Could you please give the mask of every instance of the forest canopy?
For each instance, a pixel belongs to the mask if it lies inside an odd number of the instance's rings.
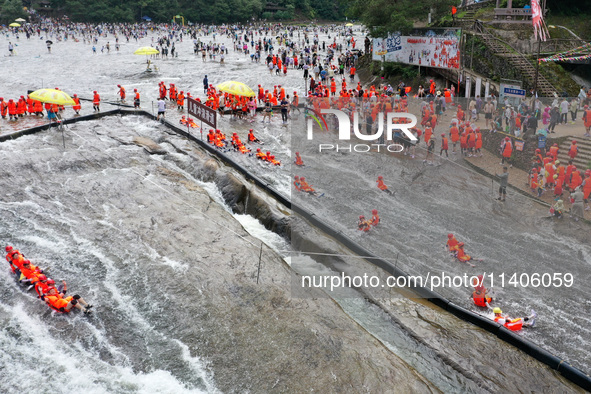
[[[155,22],[170,22],[175,15],[184,16],[185,22],[202,23],[225,23],[244,22],[263,19],[274,21],[281,21],[297,19],[317,19],[333,21],[344,20],[344,7],[335,0],[272,0],[268,2],[264,0],[109,0],[47,0],[41,1],[0,0],[0,10],[1,18],[4,22],[13,20],[15,14],[23,14],[17,10],[23,6],[31,6],[38,10],[46,3],[52,11],[52,16],[58,16],[67,15],[70,20],[78,22],[139,22],[143,16],[148,17]]]

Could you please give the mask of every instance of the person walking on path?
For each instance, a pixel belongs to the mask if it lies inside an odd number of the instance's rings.
[[[158,109],[157,120],[160,120],[161,116],[164,120],[165,116],[166,104],[163,98],[162,97],[157,101]]]
[[[286,124],[288,118],[289,96],[286,97],[288,98],[285,98],[281,101],[280,106],[281,104],[281,112],[283,124]]]
[[[573,98],[570,103],[569,105],[569,109],[571,114],[571,124],[575,124],[578,110],[579,104],[577,98]]]
[[[506,196],[506,188],[508,184],[508,169],[505,165],[505,167],[503,167],[503,173],[501,174],[495,174],[495,176],[499,177],[499,184],[500,182],[499,191],[499,197],[496,199],[502,202],[505,202]]]
[[[579,218],[584,218],[584,194],[578,186],[571,195],[571,201],[573,201],[571,211],[571,218],[574,217],[575,221],[579,221]]]
[[[560,124],[567,124],[568,122],[568,116],[569,104],[565,97],[563,100],[560,104]]]
[[[555,129],[556,124],[560,123],[560,114],[558,106],[553,106],[550,111],[550,123],[548,128],[548,132],[551,133],[555,133],[554,129]]]

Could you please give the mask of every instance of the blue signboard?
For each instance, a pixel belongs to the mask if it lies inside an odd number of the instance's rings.
[[[514,88],[506,87],[504,89],[504,95],[511,97],[525,97],[526,93],[526,90]]]

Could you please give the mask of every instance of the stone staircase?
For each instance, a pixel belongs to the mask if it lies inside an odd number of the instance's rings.
[[[558,157],[562,164],[566,166],[570,158],[568,155],[572,140],[576,140],[579,151],[573,163],[579,169],[583,171],[590,167],[588,165],[591,161],[591,140],[580,137],[567,137],[565,141],[559,146],[560,151]]]
[[[519,70],[525,80],[526,78],[533,87],[535,83],[536,66],[524,56],[511,50],[510,48],[492,35],[484,30],[481,30],[480,37],[488,48],[495,54],[506,59],[509,64]],[[540,73],[538,73],[537,85],[538,95],[544,97],[552,97],[556,90],[556,88]]]
[[[463,19],[467,19],[474,20],[474,16],[476,12],[476,10],[472,9],[466,9],[462,18]]]

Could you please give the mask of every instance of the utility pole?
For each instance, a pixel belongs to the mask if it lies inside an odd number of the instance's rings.
[[[538,95],[537,92],[537,88],[539,72],[539,66],[540,62],[539,62],[541,47],[541,39],[538,34],[538,48],[536,60],[536,69],[534,83],[534,97]]]

